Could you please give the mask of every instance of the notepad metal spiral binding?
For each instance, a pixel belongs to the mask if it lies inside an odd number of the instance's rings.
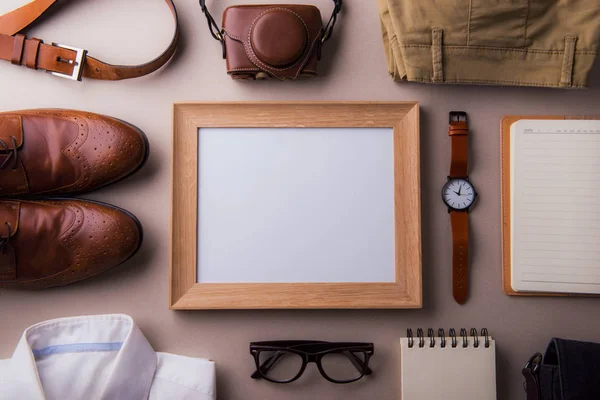
[[[467,335],[467,330],[461,327],[459,335],[460,336],[463,348],[467,348],[469,344],[468,338],[470,335],[473,339],[473,348],[479,348],[482,340],[484,348],[490,348],[490,338],[487,327],[480,330],[480,334],[475,328],[471,328],[469,335]],[[429,342],[428,347],[432,348],[436,347],[436,337],[434,329],[429,328],[427,332],[427,337],[425,337],[424,330],[418,327],[416,337],[419,348],[424,348],[426,344],[426,340]],[[458,345],[458,338],[455,329],[451,328],[447,337],[443,328],[439,328],[437,332],[437,339],[439,339],[439,346],[444,349],[447,345],[447,340],[449,337],[451,347],[455,349]],[[407,329],[408,348],[413,348],[415,345],[415,338],[412,329]]]

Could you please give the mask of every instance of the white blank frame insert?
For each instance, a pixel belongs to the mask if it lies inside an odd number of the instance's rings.
[[[419,111],[417,103],[318,103],[221,103],[175,104],[174,113],[170,289],[170,308],[178,310],[201,309],[336,308],[420,308],[422,304],[420,201]]]
[[[198,262],[197,281],[203,283],[348,282],[395,282],[394,219],[393,128],[200,128],[198,158]]]

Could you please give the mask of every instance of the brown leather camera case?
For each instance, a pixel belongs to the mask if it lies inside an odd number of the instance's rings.
[[[323,29],[320,11],[315,6],[299,5],[241,5],[227,8],[223,15],[223,27],[228,74],[235,79],[264,79],[270,76],[282,80],[294,80],[301,76],[315,76],[320,55],[323,33]]]

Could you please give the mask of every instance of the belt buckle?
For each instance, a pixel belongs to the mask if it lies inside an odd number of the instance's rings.
[[[69,60],[59,59],[59,63],[60,62],[68,63],[73,65],[73,71],[71,75],[61,73],[52,71],[48,71],[51,75],[71,80],[80,81],[82,80],[82,73],[83,61],[87,54],[87,50],[82,49],[70,46],[60,44],[56,43],[52,43],[52,46],[66,49],[71,50],[76,52],[75,60]]]

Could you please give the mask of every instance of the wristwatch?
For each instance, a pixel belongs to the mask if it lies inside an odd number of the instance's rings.
[[[451,222],[453,246],[452,269],[452,282],[453,296],[457,303],[465,304],[468,294],[468,269],[469,261],[468,257],[469,229],[468,213],[477,196],[476,190],[468,177],[468,126],[466,113],[453,111],[449,115],[449,134],[451,141],[451,162],[450,173],[441,193],[443,202],[448,208]]]

